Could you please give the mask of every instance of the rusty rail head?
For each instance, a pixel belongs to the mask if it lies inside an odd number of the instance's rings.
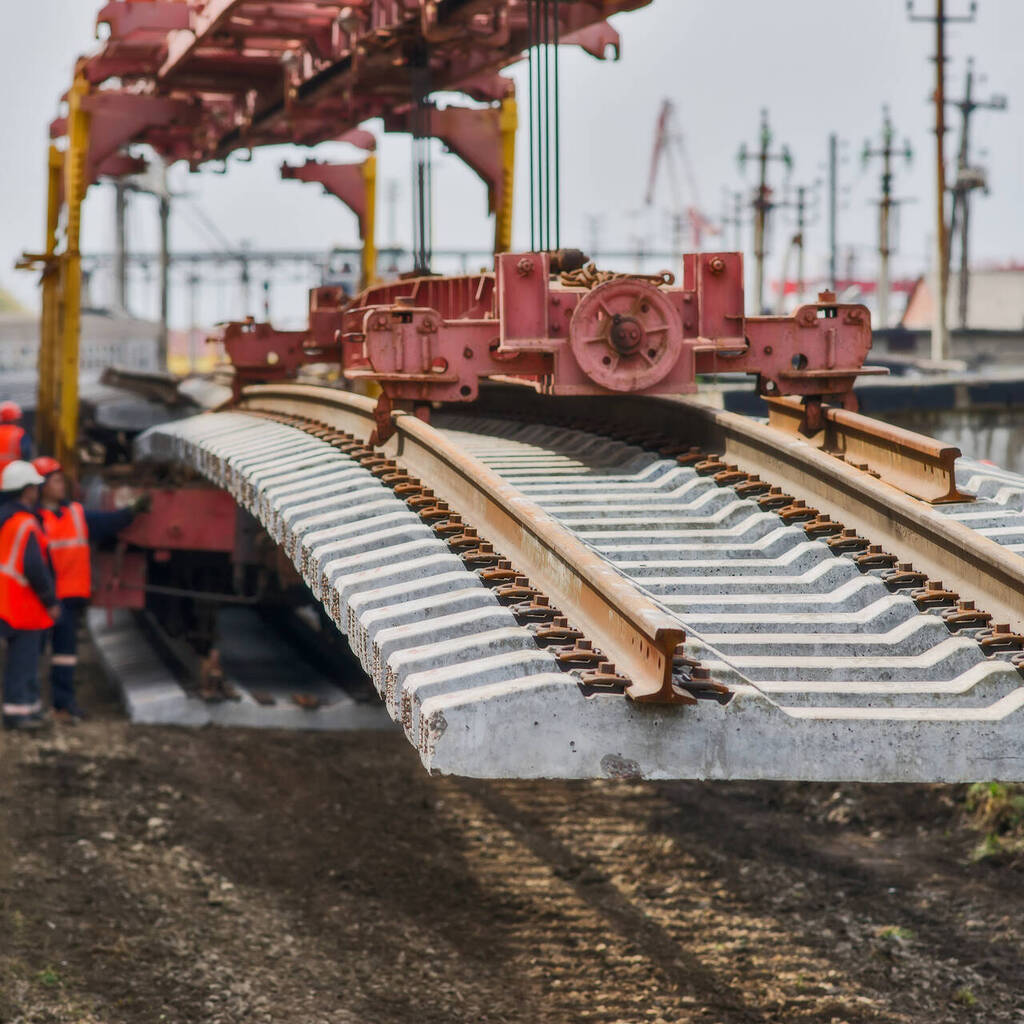
[[[631,683],[627,691],[634,702],[693,703],[672,686],[673,656],[686,635],[680,622],[519,491],[412,414],[392,413],[395,430],[381,450],[431,487],[477,529],[559,607],[570,613],[574,622]],[[373,400],[331,388],[300,385],[247,387],[242,396],[239,408],[312,418],[359,437],[369,437],[376,425]]]
[[[955,462],[963,454],[959,448],[893,425],[840,408],[823,406],[824,429],[809,439],[799,432],[804,409],[798,398],[766,398],[769,409],[769,426],[804,440],[810,445],[842,458],[849,464],[867,471],[914,497],[932,504],[970,502],[975,499],[956,488]]]

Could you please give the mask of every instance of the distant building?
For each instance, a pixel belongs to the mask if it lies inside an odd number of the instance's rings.
[[[968,294],[967,325],[970,330],[1021,331],[1024,327],[1024,266],[1015,266],[1007,268],[972,270],[968,280]],[[929,275],[919,278],[910,293],[900,326],[913,330],[931,329],[934,312],[933,283]],[[959,325],[959,275],[954,272],[950,274],[947,300],[947,322],[952,328]]]
[[[154,322],[121,316],[114,316],[102,311],[82,310],[79,359],[80,379],[83,383],[98,380],[102,370],[110,366],[143,371],[157,370],[157,348],[159,325]],[[39,319],[37,314],[22,310],[17,312],[0,312],[0,400],[15,400],[25,408],[35,407],[36,375],[39,345]]]
[[[155,370],[159,325],[149,321],[110,315],[104,312],[83,310],[81,321],[80,367],[83,371],[98,370],[114,365],[137,370]],[[33,312],[0,313],[0,372],[36,371],[39,342],[39,318]]]

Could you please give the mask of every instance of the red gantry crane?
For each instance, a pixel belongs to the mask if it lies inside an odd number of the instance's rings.
[[[39,406],[40,436],[70,463],[76,449],[78,329],[81,277],[79,234],[81,204],[91,182],[138,172],[144,162],[130,146],[148,145],[167,162],[184,161],[192,168],[264,145],[350,139],[373,154],[373,141],[359,125],[380,118],[386,131],[412,133],[420,157],[418,276],[378,285],[373,250],[373,163],[356,170],[312,161],[283,174],[321,184],[358,212],[366,246],[363,292],[352,298],[331,287],[312,290],[308,330],[287,333],[250,321],[225,327],[223,341],[236,369],[236,385],[290,377],[302,362],[334,362],[347,382],[373,382],[381,387],[381,424],[396,405],[426,416],[432,403],[473,401],[483,379],[514,381],[545,394],[685,393],[695,391],[697,374],[731,371],[755,375],[761,393],[801,395],[816,423],[824,396],[848,404],[871,340],[866,308],[837,305],[831,294],[787,318],[745,317],[741,254],[709,253],[685,256],[683,278],[597,272],[577,250],[558,250],[559,48],[574,43],[598,58],[618,52],[619,34],[606,22],[609,15],[645,7],[650,0],[352,0],[113,0],[98,15],[108,34],[97,52],[78,60],[64,113],[52,123],[46,248],[24,260],[44,270]],[[495,220],[495,270],[448,279],[430,273],[424,141],[438,137],[484,179]],[[529,60],[531,201],[536,229],[532,252],[510,252],[515,123],[514,82],[499,71],[525,57]],[[669,102],[659,120],[652,184],[663,152],[677,190],[680,169],[696,188]],[[434,95],[460,92],[483,106],[436,106]],[[687,211],[696,248],[708,221],[694,204]]]

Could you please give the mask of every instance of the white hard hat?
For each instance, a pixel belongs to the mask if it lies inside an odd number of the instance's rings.
[[[16,460],[9,463],[4,469],[0,478],[0,492],[18,492],[31,485],[42,484],[44,479],[30,462],[20,460]]]

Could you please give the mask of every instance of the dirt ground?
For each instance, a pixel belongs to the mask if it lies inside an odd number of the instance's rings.
[[[91,669],[84,700],[95,711],[89,723],[39,739],[5,735],[0,741],[0,1022],[52,1024],[268,1024],[462,1024],[823,1022],[1024,1021],[1024,887],[1016,864],[971,858],[982,834],[967,819],[962,787],[844,787],[761,784],[483,783],[428,777],[400,734],[323,735],[130,727]]]

